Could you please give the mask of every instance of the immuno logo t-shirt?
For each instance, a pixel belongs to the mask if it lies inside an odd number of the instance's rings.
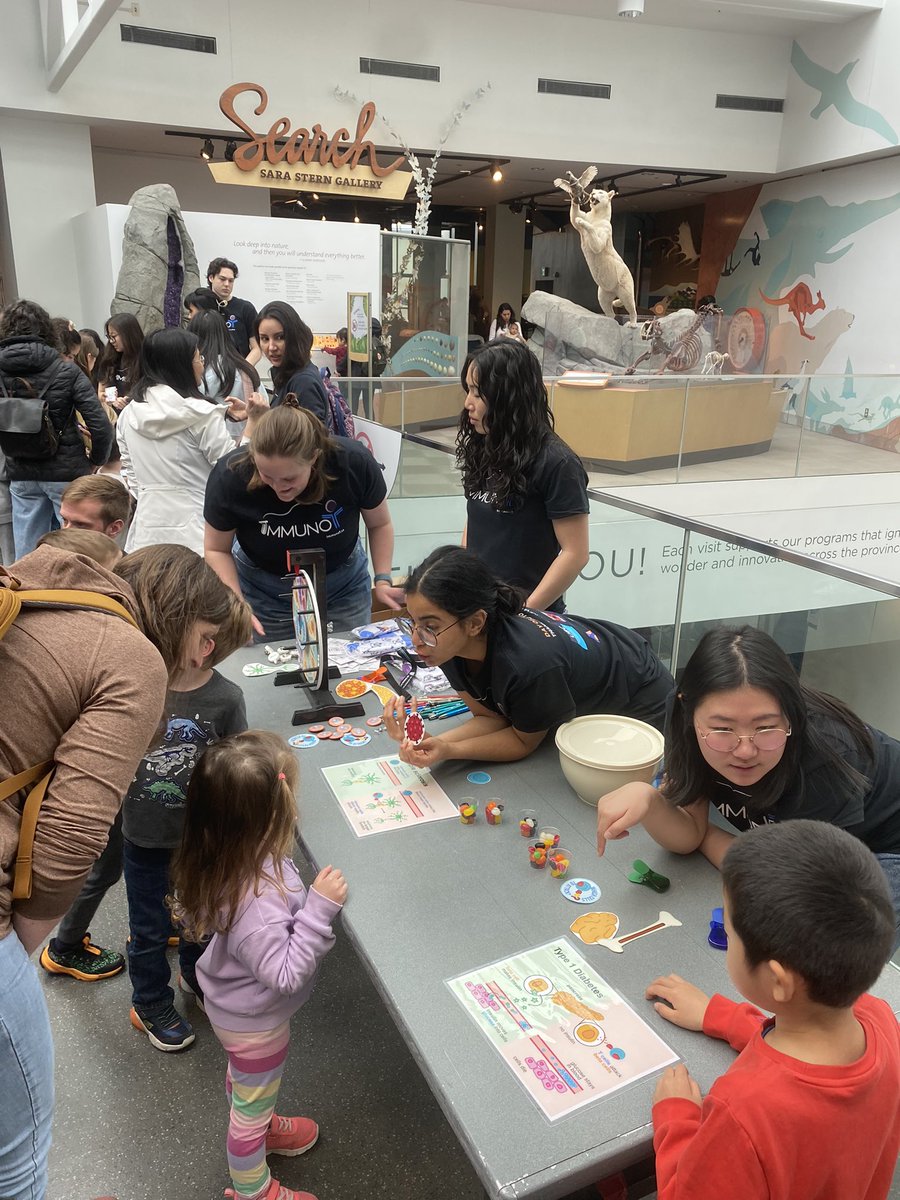
[[[335,438],[326,465],[326,473],[334,480],[320,502],[281,501],[269,486],[249,489],[253,468],[245,449],[239,449],[217,462],[208,480],[204,510],[205,521],[219,531],[234,530],[241,549],[257,567],[279,576],[286,572],[286,550],[323,549],[326,556],[326,571],[334,570],[350,558],[358,540],[361,511],[375,508],[385,499],[386,491],[383,475],[373,456],[363,445],[349,439]]]

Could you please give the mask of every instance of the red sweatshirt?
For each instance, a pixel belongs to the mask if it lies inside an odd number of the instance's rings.
[[[900,1029],[888,1004],[867,994],[852,1009],[865,1030],[866,1050],[860,1060],[846,1067],[807,1064],[768,1046],[762,1031],[767,1018],[750,1004],[737,1004],[717,994],[709,1003],[704,1023],[705,1034],[725,1040],[741,1053],[730,1069],[714,1083],[701,1108],[681,1097],[663,1100],[652,1107],[658,1200],[828,1200],[883,1200],[888,1196],[900,1148]]]

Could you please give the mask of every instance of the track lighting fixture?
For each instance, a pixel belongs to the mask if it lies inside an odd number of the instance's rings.
[[[503,177],[503,173],[500,167],[497,163],[493,163],[491,167],[491,178],[494,183],[498,183],[502,181]]]
[[[226,142],[224,156],[226,161],[233,161],[237,146],[235,139],[230,139]]]
[[[203,143],[201,151],[201,156],[206,162],[212,159],[214,155],[214,146],[212,141],[208,136]]]

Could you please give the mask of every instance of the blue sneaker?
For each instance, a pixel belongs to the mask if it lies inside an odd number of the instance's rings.
[[[159,1013],[143,1016],[132,1006],[130,1013],[130,1020],[135,1029],[145,1033],[154,1047],[165,1052],[176,1052],[187,1048],[195,1041],[195,1035],[192,1027],[171,1004]]]

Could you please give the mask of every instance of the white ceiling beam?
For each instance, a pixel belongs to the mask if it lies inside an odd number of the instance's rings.
[[[64,30],[67,34],[63,45],[48,72],[47,89],[51,92],[59,91],[108,23],[112,16],[119,8],[120,0],[90,0],[89,6],[71,31]],[[62,0],[62,4],[68,9],[68,0]],[[50,0],[51,8],[56,0]]]
[[[844,21],[863,14],[883,10],[885,0],[700,0],[700,4],[745,15],[756,15],[798,17],[821,21]]]

